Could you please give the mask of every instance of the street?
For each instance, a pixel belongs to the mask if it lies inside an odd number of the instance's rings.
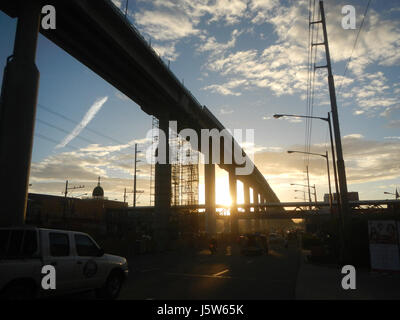
[[[249,257],[241,255],[237,246],[220,248],[215,255],[211,255],[209,250],[182,254],[183,253],[170,252],[162,254],[137,256],[129,260],[130,272],[129,278],[122,290],[119,299],[258,299],[295,299],[296,282],[300,259],[299,250],[294,242],[287,250],[279,245],[271,247],[268,255]]]

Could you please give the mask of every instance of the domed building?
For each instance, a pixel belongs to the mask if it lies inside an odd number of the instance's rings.
[[[92,196],[93,198],[102,199],[104,198],[104,191],[102,187],[100,185],[100,177],[98,177],[98,185],[93,189]]]

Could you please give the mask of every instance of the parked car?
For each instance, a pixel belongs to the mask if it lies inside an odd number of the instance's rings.
[[[0,228],[0,297],[7,299],[30,299],[44,297],[52,295],[60,295],[91,290],[95,290],[98,297],[102,298],[115,299],[119,294],[122,285],[128,274],[128,267],[126,259],[122,257],[106,254],[89,235],[79,232],[29,227],[19,228]],[[44,276],[41,269],[46,265],[54,266],[56,275],[55,279],[56,289],[42,289],[42,280]]]

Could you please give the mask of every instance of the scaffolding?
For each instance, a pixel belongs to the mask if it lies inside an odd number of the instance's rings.
[[[199,181],[198,166],[198,152],[192,149],[189,142],[182,138],[176,133],[172,133],[170,141],[171,150],[173,150],[171,170],[171,183],[172,191],[171,204],[172,206],[185,205],[191,205],[198,204],[198,185]]]
[[[198,204],[198,194],[199,174],[198,170],[199,156],[198,151],[191,148],[190,143],[181,137],[175,132],[170,131],[169,138],[171,169],[171,206],[188,205],[193,205]],[[150,205],[154,205],[155,201],[155,161],[152,160],[150,179]],[[153,131],[152,146],[152,154],[153,160],[155,160],[156,148],[158,141],[158,137],[157,130],[153,130],[158,128],[158,119],[153,116],[152,127]]]
[[[198,204],[198,185],[199,181],[198,164],[198,152],[191,149],[186,150],[185,155],[186,158],[183,165],[182,163],[181,167],[181,189],[182,205],[193,205]]]

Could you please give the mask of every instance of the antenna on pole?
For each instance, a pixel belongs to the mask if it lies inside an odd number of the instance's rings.
[[[82,185],[72,187],[68,187],[68,180],[66,180],[65,189],[63,193],[64,193],[64,201],[63,216],[64,224],[66,223],[66,219],[67,203],[67,199],[68,191],[71,190],[80,189],[85,187],[86,186]]]

